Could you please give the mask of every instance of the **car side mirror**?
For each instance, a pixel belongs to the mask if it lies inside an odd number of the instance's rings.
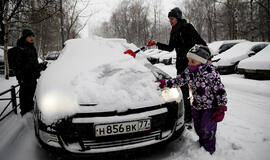
[[[254,56],[256,53],[253,51],[249,51],[248,56],[249,57]]]

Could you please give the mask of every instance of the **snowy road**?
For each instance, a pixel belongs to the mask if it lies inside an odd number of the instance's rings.
[[[251,160],[255,159],[262,160],[268,160],[270,155],[270,85],[270,81],[260,81],[245,79],[239,75],[228,75],[222,76],[222,80],[226,88],[228,95],[228,109],[224,121],[218,124],[217,141],[217,150],[212,157],[199,146],[197,142],[197,137],[193,131],[185,131],[181,141],[176,141],[165,146],[159,146],[154,149],[150,148],[139,150],[135,152],[121,153],[113,155],[105,155],[103,159],[136,159],[140,160],[144,159],[157,160],[155,159],[186,160],[202,160],[217,159],[221,160],[238,159]],[[26,123],[17,118],[18,124],[24,125],[21,130],[20,134],[10,141],[9,145],[4,148],[6,149],[1,148],[1,160],[34,160],[63,159],[46,151],[41,148],[34,137],[33,125],[25,125]],[[100,159],[97,156],[96,159]]]

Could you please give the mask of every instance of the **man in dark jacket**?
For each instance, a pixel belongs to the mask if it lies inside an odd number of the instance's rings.
[[[46,67],[46,63],[41,63],[41,65],[38,61],[38,57],[35,46],[34,45],[35,36],[33,32],[32,31],[28,29],[23,29],[21,38],[17,40],[17,48],[16,46],[17,52],[14,61],[15,66],[14,67],[14,72],[20,86],[19,94],[20,100],[20,104],[21,114],[22,116],[33,109],[33,97],[35,92],[37,81],[40,75],[41,70],[44,70]]]
[[[201,37],[195,29],[192,24],[188,23],[185,19],[182,19],[182,14],[181,10],[177,7],[168,12],[168,16],[172,29],[170,34],[170,38],[169,43],[168,45],[157,42],[150,40],[147,45],[148,46],[157,45],[159,49],[168,51],[172,52],[175,48],[177,54],[176,59],[176,63],[177,75],[178,75],[184,71],[184,70],[188,65],[188,60],[186,56],[190,48],[191,48],[196,44],[207,45],[206,43]],[[191,122],[192,118],[191,117],[191,111],[190,100],[188,99],[189,95],[189,88],[187,84],[183,86],[182,85],[181,89],[183,93],[184,102],[185,106],[185,122],[187,123]]]

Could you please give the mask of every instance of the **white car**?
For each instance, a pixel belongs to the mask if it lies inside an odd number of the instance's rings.
[[[249,78],[258,79],[270,79],[270,45],[269,45],[263,49],[255,55],[249,58],[242,60],[238,65],[238,69],[239,73],[241,73],[245,75],[245,77]]]
[[[163,55],[159,58],[159,62],[165,64],[166,65],[175,64],[176,60],[176,54],[175,50],[171,52],[168,53],[170,54]]]
[[[4,74],[5,70],[4,55],[4,46],[0,46],[0,74]],[[10,71],[10,76],[14,76],[11,70]],[[12,46],[8,46],[8,49],[12,48]]]
[[[159,53],[153,54],[149,56],[148,57],[147,59],[153,64],[160,63],[160,57],[165,56],[163,55],[167,55],[171,52],[159,50],[158,49]]]
[[[184,109],[181,90],[176,88],[161,90],[156,82],[157,80],[169,78],[168,75],[149,63],[144,56],[137,55],[135,59],[129,55],[125,55],[124,51],[128,49],[137,49],[125,40],[96,38],[94,39],[76,39],[67,41],[60,57],[43,72],[38,82],[35,97],[34,120],[36,137],[45,148],[57,148],[71,153],[86,154],[110,152],[142,147],[162,142],[168,142],[180,136],[184,129]]]
[[[249,42],[243,42],[235,45],[231,48],[227,50],[221,54],[214,56],[212,60],[213,64],[221,74],[224,74],[235,73],[236,71],[237,66],[240,61],[245,59],[254,55],[265,47],[270,43],[266,42],[251,42],[247,41]]]
[[[218,55],[219,54],[229,49],[235,45],[242,42],[243,42],[247,41],[245,40],[239,39],[241,40],[230,40],[216,41],[209,43],[208,46],[211,51],[212,56]]]

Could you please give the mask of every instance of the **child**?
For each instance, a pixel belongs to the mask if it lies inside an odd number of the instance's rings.
[[[188,67],[179,75],[175,78],[167,80],[161,80],[160,83],[161,88],[167,87],[172,88],[170,87],[181,86],[188,83],[192,90],[194,100],[192,106],[192,116],[194,123],[194,127],[196,132],[199,137],[199,141],[200,145],[204,147],[206,151],[207,151],[212,155],[215,151],[216,136],[217,122],[223,121],[225,111],[227,110],[226,103],[227,103],[226,92],[224,89],[224,86],[221,81],[219,73],[215,70],[214,66],[210,64],[208,60],[210,59],[211,55],[209,50],[207,46],[197,45],[191,48],[187,54],[188,61]]]

